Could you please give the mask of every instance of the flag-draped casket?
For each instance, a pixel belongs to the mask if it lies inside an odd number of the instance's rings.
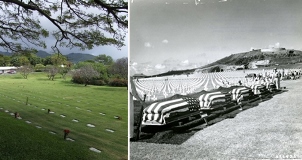
[[[212,109],[220,107],[225,104],[231,102],[231,95],[228,93],[224,93],[220,91],[211,91],[213,92],[208,92],[201,94],[198,98],[200,102],[200,108],[203,109]]]
[[[252,85],[251,88],[254,94],[257,95],[262,95],[266,93],[267,91],[266,86],[261,84],[254,84],[256,85]]]
[[[271,82],[266,84],[266,88],[271,91],[277,90],[276,89],[276,85],[273,83]]]
[[[182,118],[186,118],[194,113],[198,113],[199,107],[199,102],[197,99],[190,97],[179,97],[181,98],[167,100],[160,102],[155,102],[151,104],[143,110],[143,119],[142,124],[145,125],[164,125],[178,120]]]
[[[232,96],[232,101],[238,101],[239,97],[241,100],[245,100],[247,99],[253,95],[252,89],[244,86],[235,86],[235,88],[234,86],[230,92]]]

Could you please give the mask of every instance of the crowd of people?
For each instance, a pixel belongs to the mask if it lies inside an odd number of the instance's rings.
[[[285,69],[279,69],[275,68],[271,71],[263,71],[263,73],[248,75],[245,78],[245,82],[243,82],[243,84],[247,86],[255,84],[262,84],[267,86],[268,89],[269,87],[269,85],[273,83],[276,87],[276,89],[281,89],[280,82],[280,81],[285,80],[290,80],[288,79],[294,80],[300,78],[301,73],[302,75],[302,71],[300,68],[297,72],[297,70],[288,70],[286,73]],[[239,83],[239,85],[242,84],[241,80]]]

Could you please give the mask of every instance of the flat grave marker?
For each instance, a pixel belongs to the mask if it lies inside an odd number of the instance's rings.
[[[94,128],[95,126],[96,125],[88,124],[86,125],[89,127],[90,127]]]
[[[88,148],[92,151],[99,153],[101,153],[101,151],[95,148],[92,147]]]

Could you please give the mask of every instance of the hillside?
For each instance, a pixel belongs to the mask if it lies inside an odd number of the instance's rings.
[[[256,50],[234,54],[232,54],[229,56],[223,58],[207,65],[192,69],[171,71],[155,75],[150,76],[150,77],[155,76],[164,76],[182,74],[189,74],[197,70],[201,70],[206,72],[210,72],[219,71],[226,68],[233,66],[244,66],[247,68],[251,69],[249,65],[252,62],[265,60],[269,60],[269,64],[265,66],[268,68],[273,68],[277,66],[285,68],[299,68],[302,66],[300,62],[302,61],[302,51],[296,50],[291,50],[285,49],[287,50],[283,50],[275,52],[261,52],[260,50]]]
[[[94,60],[96,56],[90,54],[80,53],[71,53],[67,54],[63,54],[68,58],[68,60],[74,63],[77,63],[81,61],[92,60]],[[38,57],[45,58],[52,55],[52,54],[49,53],[45,51],[39,50],[36,54]],[[10,52],[8,52],[0,51],[0,55],[1,54],[5,56],[11,56],[14,55]]]
[[[301,61],[302,57],[302,51],[296,50],[284,50],[276,52],[262,52],[258,50],[254,50],[254,51],[239,53],[228,56],[217,61],[207,65],[199,68],[204,68],[211,67],[217,65],[247,65],[252,62],[255,61],[266,60],[270,60],[269,65],[275,65],[296,63]]]
[[[44,51],[40,50],[35,54],[39,57],[44,58],[45,58],[49,56],[50,56],[52,55]]]
[[[11,56],[13,54],[9,52],[0,51],[0,55],[1,54],[5,56]]]
[[[65,55],[68,59],[70,61],[74,63],[78,63],[79,61],[94,60],[96,56],[91,55],[91,54],[75,53],[72,53]]]

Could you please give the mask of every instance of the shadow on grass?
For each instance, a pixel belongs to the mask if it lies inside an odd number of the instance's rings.
[[[235,107],[230,107],[227,112],[218,113],[212,113],[207,119],[208,123],[206,124],[204,120],[200,119],[198,122],[194,123],[191,125],[186,127],[175,129],[171,128],[171,127],[164,129],[162,128],[159,132],[155,133],[142,133],[140,137],[140,142],[154,143],[167,144],[174,144],[179,145],[186,141],[197,132],[202,130],[207,127],[213,125],[226,119],[233,118],[235,118],[237,114],[242,112],[243,111],[256,107],[262,102],[266,101],[274,97],[275,95],[287,92],[289,90],[283,90],[276,92],[272,95],[268,95],[266,96],[262,99],[246,104],[243,106],[242,110],[238,110],[241,108],[239,106]],[[133,127],[136,128],[137,130],[137,127]]]
[[[13,79],[21,79],[28,80],[26,79],[21,76],[14,76],[10,78]]]
[[[43,81],[52,81],[50,80],[46,77],[44,78],[36,78],[36,80]]]
[[[127,88],[125,87],[119,87],[105,86],[100,86],[93,89],[104,91],[115,91],[120,90],[118,91],[123,90],[127,90]]]

